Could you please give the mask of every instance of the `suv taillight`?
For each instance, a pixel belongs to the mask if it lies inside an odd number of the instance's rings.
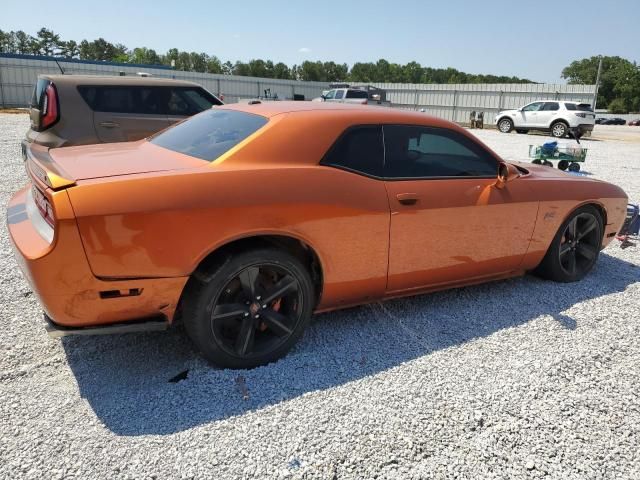
[[[57,91],[55,86],[53,83],[49,83],[45,90],[42,102],[41,113],[40,130],[44,130],[55,124],[59,119],[59,105]]]

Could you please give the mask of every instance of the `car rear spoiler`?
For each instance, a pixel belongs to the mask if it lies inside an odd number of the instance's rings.
[[[43,183],[53,190],[60,190],[76,184],[75,180],[58,165],[53,160],[49,153],[49,148],[40,145],[32,144],[26,148],[26,165],[28,174],[35,179]]]

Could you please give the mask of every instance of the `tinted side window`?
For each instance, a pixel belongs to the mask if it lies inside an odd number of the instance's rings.
[[[99,103],[98,109],[103,112],[126,113],[131,113],[134,109],[134,96],[131,88],[118,87],[120,88],[107,88],[102,90]]]
[[[357,98],[364,99],[368,98],[368,94],[366,91],[360,90],[348,90],[346,96],[346,98]]]
[[[267,118],[257,115],[227,110],[211,109],[177,124],[172,127],[157,134],[151,138],[150,142],[161,147],[208,161],[214,160],[255,132],[267,123]]]
[[[114,113],[130,113],[154,115],[171,115],[190,116],[210,108],[221,103],[214,97],[203,89],[195,87],[130,86],[79,86],[78,90],[85,101],[94,111]]]
[[[334,98],[337,99],[342,99],[344,95],[344,91],[342,90],[337,90]]]
[[[556,102],[546,102],[543,108],[544,111],[555,111],[559,110],[559,104]]]
[[[369,175],[381,177],[382,173],[384,160],[384,149],[382,137],[382,130],[380,126],[360,126],[350,128],[341,136],[327,153],[320,164],[333,166]]]
[[[385,159],[385,177],[390,178],[456,177],[493,177],[497,175],[497,161],[487,152],[473,141],[465,136],[451,130],[413,126],[384,126]]]

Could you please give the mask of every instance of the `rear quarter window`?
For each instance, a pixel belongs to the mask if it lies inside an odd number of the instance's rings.
[[[366,91],[362,90],[347,90],[346,98],[353,98],[364,99],[368,98],[368,94]]]
[[[214,109],[205,111],[153,136],[150,140],[151,143],[164,148],[208,161],[213,161],[239,143],[264,126],[268,122],[267,118],[258,115],[222,109]]]

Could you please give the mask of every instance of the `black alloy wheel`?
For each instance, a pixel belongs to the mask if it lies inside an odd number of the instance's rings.
[[[568,275],[573,277],[577,276],[582,277],[591,270],[599,253],[601,238],[599,237],[600,231],[598,219],[592,213],[584,212],[574,216],[566,227],[564,231],[558,252],[558,257],[561,268]]]
[[[536,270],[536,273],[545,278],[560,282],[574,282],[580,280],[590,272],[597,260],[601,248],[603,233],[603,221],[600,213],[593,206],[585,206],[578,209],[563,223],[551,244],[543,260]]]
[[[184,302],[184,322],[187,333],[205,357],[218,366],[228,368],[250,368],[269,363],[285,355],[301,336],[310,319],[314,303],[314,288],[307,268],[297,257],[283,250],[272,248],[263,248],[228,255],[201,273],[193,276],[189,282]]]
[[[211,326],[213,337],[220,347],[230,355],[246,358],[261,356],[277,349],[292,335],[300,321],[302,301],[299,283],[288,269],[278,265],[259,264],[244,268],[229,280],[215,300],[211,315]]]

